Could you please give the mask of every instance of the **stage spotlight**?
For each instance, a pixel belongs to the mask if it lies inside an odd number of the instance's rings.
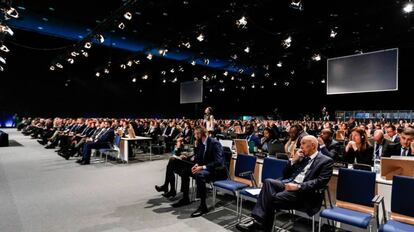
[[[56,70],[55,69],[55,66],[53,65],[51,65],[49,69],[52,71]]]
[[[149,60],[152,60],[153,56],[150,52],[147,56],[148,61]]]
[[[0,33],[6,33],[10,35],[11,36],[15,35],[14,34],[13,30],[10,29],[7,25],[1,24],[0,25]]]
[[[126,69],[126,65],[125,64],[121,64],[120,67],[122,69]]]
[[[302,11],[303,9],[303,5],[301,0],[292,0],[291,4],[290,5],[291,8],[297,10]]]
[[[73,64],[74,63],[74,59],[72,58],[68,58],[67,61],[69,64]]]
[[[165,56],[167,54],[168,50],[166,49],[161,49],[158,51],[160,55]]]
[[[244,50],[245,53],[249,53],[250,52],[250,48],[248,47],[247,46]]]
[[[197,63],[193,60],[192,59],[191,65],[195,66],[196,64]]]
[[[201,32],[197,38],[198,41],[200,42],[204,41],[205,37]]]
[[[177,82],[177,78],[175,77],[172,81],[172,83],[176,83]]]
[[[133,61],[136,65],[140,64],[140,60],[133,60]]]
[[[251,88],[254,89],[255,88],[255,84],[252,84]]]
[[[175,73],[175,72],[174,68],[170,70],[171,73]]]
[[[277,64],[277,67],[280,67],[278,68],[282,67],[282,62],[280,60]]]
[[[86,42],[84,46],[84,48],[89,49],[91,48],[92,44],[90,42]]]
[[[325,79],[322,79],[321,82],[323,84],[325,84],[326,80],[325,82]]]
[[[321,58],[320,54],[315,54],[312,56],[312,60],[315,61],[320,61],[321,59]]]
[[[104,71],[105,74],[109,74],[110,70],[109,72],[109,69],[105,68]]]
[[[208,90],[210,91],[211,94],[213,91],[213,89]]]
[[[161,75],[166,75],[166,71],[162,70],[164,71],[161,71]]]
[[[204,64],[207,65],[209,64],[209,59],[204,59]]]
[[[126,12],[124,15],[124,18],[128,20],[131,20],[132,18],[132,14],[130,12]]]
[[[225,71],[223,74],[224,76],[228,76],[228,71]]]
[[[132,80],[133,84],[134,83],[136,82],[136,78],[134,77]]]
[[[4,69],[1,65],[0,67],[0,71],[3,72],[4,70]]]
[[[232,75],[231,80],[234,81],[235,79],[234,75],[233,77]]]
[[[80,54],[77,52],[73,51],[72,53],[71,51],[71,56],[74,57],[78,56]]]
[[[97,33],[96,38],[101,44],[104,43],[105,40],[103,36],[104,35],[98,34]]]
[[[185,42],[187,43],[183,43],[181,44],[187,48],[191,48],[191,46],[190,42]]]
[[[6,53],[8,53],[10,50],[4,45],[3,44],[0,48],[0,50]]]
[[[162,79],[164,80],[161,82],[166,83],[166,79]]]
[[[277,86],[277,82],[275,82],[274,81],[273,86]]]
[[[125,24],[122,22],[118,24],[118,28],[122,30],[125,28]]]
[[[88,57],[89,56],[88,52],[84,51],[82,51],[82,55],[85,57]]]
[[[255,73],[253,73],[252,72],[251,77],[255,77]]]
[[[9,9],[5,11],[6,13],[6,20],[8,19],[7,17],[18,18],[19,16],[19,14],[15,8],[11,7]]]
[[[100,77],[101,73],[100,75],[100,72],[96,72],[95,76],[98,77]]]
[[[282,45],[283,47],[287,49],[288,48],[291,46],[292,38],[293,37],[289,36],[287,38],[283,40]]]
[[[243,15],[243,17],[236,21],[236,25],[240,28],[245,28],[247,24],[246,16],[245,18]]]
[[[403,11],[406,13],[411,13],[413,10],[414,4],[410,2],[408,2],[408,4],[407,2],[403,8]]]
[[[333,38],[335,38],[337,34],[337,32],[332,29],[331,30],[330,37]]]
[[[148,79],[148,75],[146,75],[142,76],[142,78],[143,80],[147,80]]]
[[[127,63],[127,66],[132,67],[133,63],[132,59],[131,61],[130,59]]]
[[[62,69],[63,69],[63,65],[59,63],[56,63],[56,67]]]
[[[224,87],[220,89],[221,92],[225,92],[225,88]]]

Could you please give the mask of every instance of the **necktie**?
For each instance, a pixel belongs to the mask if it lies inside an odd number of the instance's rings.
[[[408,149],[403,147],[402,149],[401,156],[407,156],[407,153]]]
[[[307,165],[311,159],[308,157],[304,157],[303,159],[296,170],[295,171],[290,178],[282,180],[283,183],[289,183],[293,181],[304,169]]]
[[[379,153],[380,149],[380,145],[376,144],[375,155],[375,159],[380,159],[380,151]]]

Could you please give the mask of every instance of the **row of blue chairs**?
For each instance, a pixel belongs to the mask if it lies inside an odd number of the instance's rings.
[[[398,176],[395,176],[393,180],[391,210],[391,219],[387,221],[383,197],[375,195],[376,177],[376,173],[367,171],[348,169],[339,169],[336,196],[336,205],[332,206],[330,194],[327,187],[321,190],[324,199],[327,192],[330,208],[324,200],[324,204],[325,209],[320,212],[319,217],[319,232],[321,229],[323,218],[372,231],[373,223],[375,222],[380,231],[388,232],[401,231],[414,231],[414,197],[409,196],[414,192],[414,178]],[[253,195],[249,193],[251,189],[259,189],[253,174],[255,170],[257,158],[253,156],[239,154],[237,157],[234,174],[235,178],[226,180],[213,182],[213,204],[215,205],[217,191],[231,194],[236,197],[236,201],[237,221],[241,221],[243,200],[256,202],[258,195]],[[283,171],[289,161],[266,157],[263,162],[261,177],[262,181],[269,178],[274,179],[278,179],[283,177]],[[380,225],[379,218],[379,207],[382,206],[383,216],[383,221]],[[312,217],[312,231],[315,231],[315,215],[307,215]]]

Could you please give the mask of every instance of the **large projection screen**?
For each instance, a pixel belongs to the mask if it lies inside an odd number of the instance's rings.
[[[369,92],[392,91],[398,90],[398,48],[384,50],[348,56],[333,58],[327,60],[327,95]]]
[[[203,99],[203,81],[201,80],[199,81],[193,81],[183,82],[181,83],[180,94],[180,104],[195,103],[201,103]]]

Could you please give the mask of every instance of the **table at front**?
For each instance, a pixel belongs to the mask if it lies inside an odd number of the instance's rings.
[[[152,147],[151,149],[152,143],[152,138],[148,137],[136,136],[138,137],[132,138],[121,138],[120,144],[119,148],[120,148],[120,159],[128,163],[129,161],[129,142],[132,141],[138,141],[149,142],[149,152],[150,160],[152,160]]]

